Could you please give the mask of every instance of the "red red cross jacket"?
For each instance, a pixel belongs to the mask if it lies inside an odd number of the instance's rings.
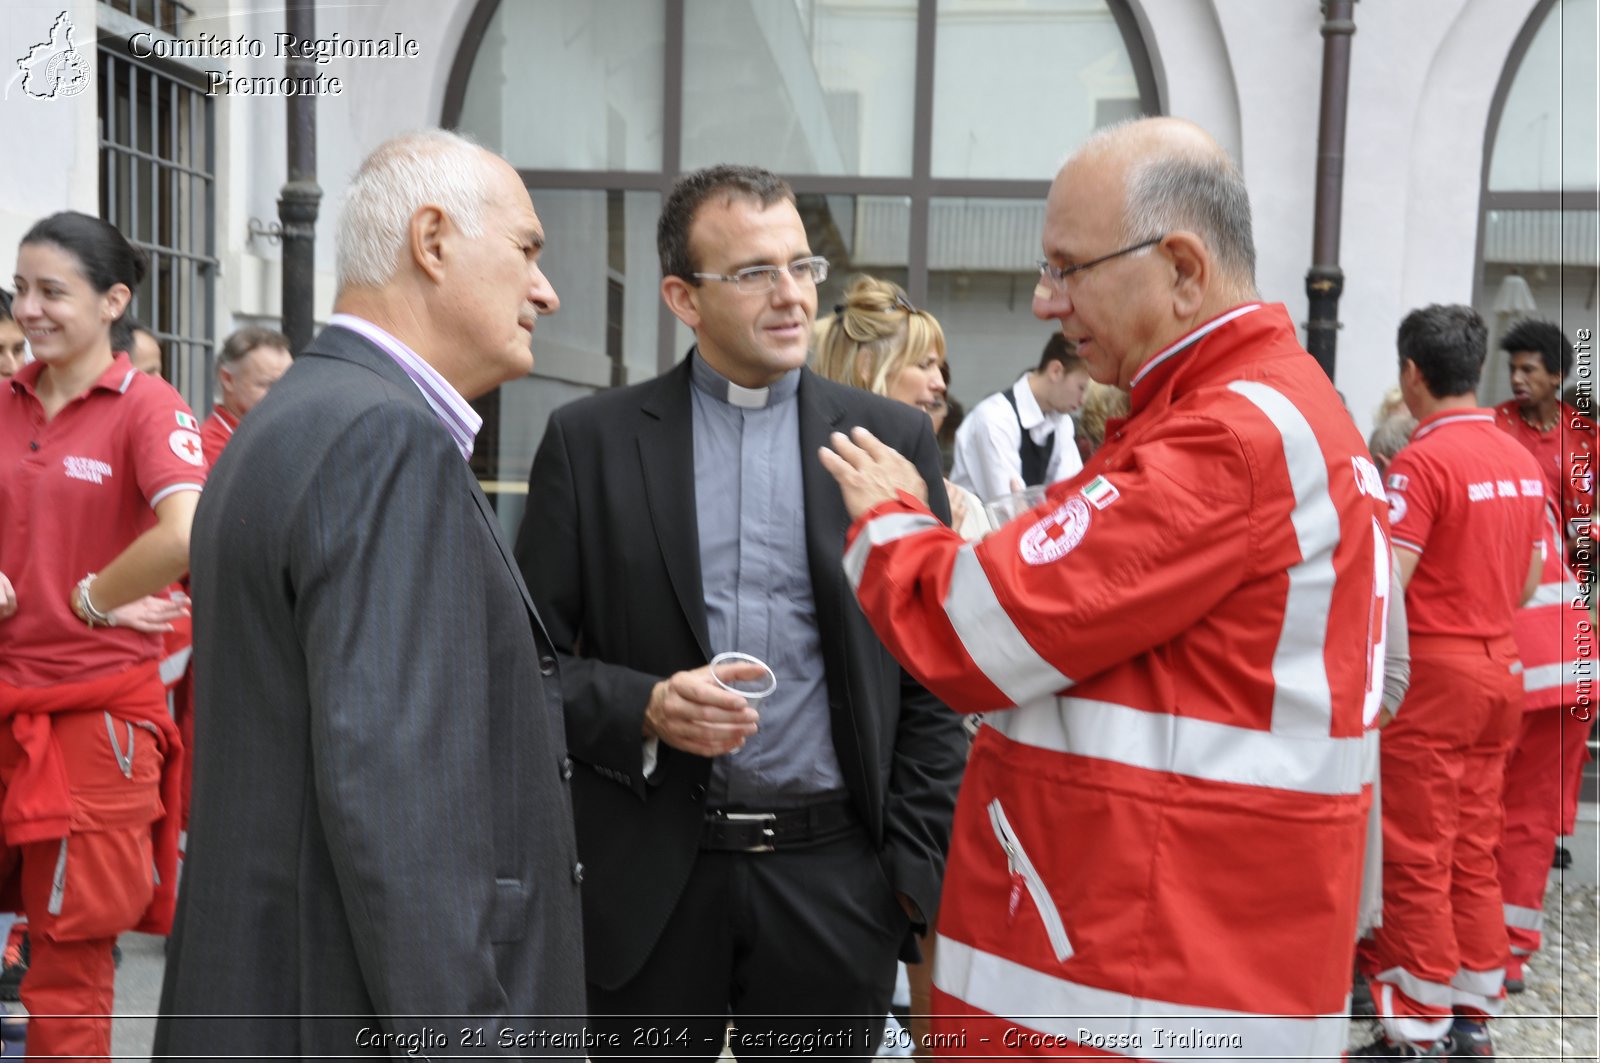
[[[1541,579],[1535,594],[1515,615],[1513,632],[1523,665],[1526,711],[1578,704],[1580,691],[1592,701],[1594,685],[1593,639],[1586,596],[1565,563],[1565,551],[1551,513],[1543,536],[1544,559]]]
[[[851,529],[845,563],[861,605],[886,644],[917,678],[959,711],[994,710],[975,742],[960,798],[941,908],[934,1011],[951,1015],[935,1031],[990,1052],[1103,1052],[1154,1060],[1200,1048],[1213,1057],[1336,1058],[1341,1054],[1375,735],[1368,729],[1379,708],[1390,570],[1384,492],[1361,439],[1320,367],[1299,347],[1284,307],[1246,304],[1212,320],[1152,359],[1132,382],[1130,417],[1109,423],[1107,443],[1079,476],[1051,488],[1044,506],[971,545],[907,498],[876,507]]]

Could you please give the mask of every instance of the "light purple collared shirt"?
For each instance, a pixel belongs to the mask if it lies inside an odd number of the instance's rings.
[[[419,389],[436,416],[453,438],[465,459],[470,460],[474,448],[475,438],[483,423],[481,417],[441,374],[406,345],[375,324],[350,314],[336,313],[329,318],[328,325],[341,327],[357,333],[376,345],[393,359]]]

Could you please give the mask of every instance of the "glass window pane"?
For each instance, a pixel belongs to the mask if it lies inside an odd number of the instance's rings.
[[[686,170],[719,163],[749,163],[787,174],[903,176],[910,175],[917,5],[915,0],[892,0],[866,5],[840,0],[687,0],[685,18],[683,166]]]
[[[1105,0],[1033,0],[1027,3],[995,3],[984,0],[940,0],[938,8],[932,147],[932,176],[954,178],[1049,179],[1070,149],[1083,141],[1092,130],[1141,113],[1136,77],[1120,32]]]
[[[610,363],[621,362],[628,383],[655,375],[660,271],[654,236],[661,203],[658,193],[639,191],[559,190],[534,187],[529,192],[546,233],[546,246],[540,261],[562,302],[558,314],[539,322],[534,343],[536,375],[559,376],[582,383],[609,384]]]
[[[500,4],[488,26],[470,74],[458,128],[524,169],[653,170],[662,166],[664,5],[633,0],[589,0],[582,4],[551,0],[519,0]]]
[[[967,410],[987,395],[1009,386],[1022,372],[1036,365],[1045,344],[1058,325],[1036,319],[1031,312],[1033,290],[1039,280],[1036,267],[1045,205],[1037,200],[934,198],[930,205],[928,310],[938,319],[946,335],[951,393]]]
[[[1520,65],[1505,102],[1494,145],[1489,177],[1490,191],[1554,191],[1562,189],[1595,189],[1600,182],[1595,146],[1600,117],[1597,113],[1597,55],[1594,47],[1597,31],[1597,0],[1563,0],[1549,10]]]
[[[830,259],[830,274],[818,292],[818,319],[831,313],[833,306],[841,301],[852,277],[864,273],[905,286],[907,282],[908,241],[910,220],[910,201],[907,197],[828,195],[801,195],[797,202],[814,252]]]
[[[652,192],[535,189],[530,194],[545,230],[547,244],[540,262],[562,302],[557,314],[539,320],[533,341],[534,371],[531,377],[508,383],[476,404],[486,421],[473,458],[474,471],[487,485],[515,493],[526,480],[550,411],[573,398],[619,382],[631,383],[655,375],[659,270],[655,249],[655,226],[661,198]]]

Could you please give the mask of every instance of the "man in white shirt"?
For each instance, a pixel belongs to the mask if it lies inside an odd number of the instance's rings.
[[[1009,390],[990,395],[975,406],[957,429],[951,478],[955,484],[971,489],[980,499],[990,500],[1014,491],[1018,482],[1025,486],[1046,485],[1070,478],[1083,468],[1070,415],[1081,407],[1089,380],[1089,370],[1071,342],[1057,332],[1046,345],[1037,368],[1022,375]]]

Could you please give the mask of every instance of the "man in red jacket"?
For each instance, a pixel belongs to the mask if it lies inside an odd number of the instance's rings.
[[[1539,582],[1545,485],[1533,458],[1495,426],[1493,411],[1478,408],[1474,396],[1486,350],[1486,326],[1468,306],[1428,306],[1405,317],[1398,334],[1401,392],[1419,423],[1410,443],[1389,465],[1387,482],[1393,543],[1406,596],[1412,670],[1409,694],[1383,732],[1381,766],[1383,805],[1383,924],[1361,948],[1361,968],[1371,981],[1383,1036],[1355,1057],[1382,1060],[1445,1052],[1455,1058],[1493,1056],[1485,1021],[1500,1010],[1507,945],[1494,853],[1502,826],[1501,791],[1506,757],[1517,733],[1522,702],[1522,667],[1512,633],[1514,612]]]
[[[1568,565],[1579,561],[1578,537],[1594,515],[1593,467],[1597,431],[1593,421],[1560,400],[1560,387],[1573,366],[1574,348],[1558,325],[1526,319],[1509,330],[1499,344],[1508,355],[1513,399],[1496,407],[1496,422],[1534,456],[1545,476],[1557,543],[1535,596],[1518,615],[1516,636],[1524,667],[1525,710],[1518,739],[1507,765],[1504,800],[1506,821],[1498,861],[1510,948],[1505,989],[1513,993],[1523,990],[1522,966],[1541,944],[1543,898],[1555,839],[1572,832],[1591,716],[1582,706],[1594,702],[1594,667],[1587,598]]]
[[[287,372],[292,363],[289,340],[284,334],[267,328],[252,326],[237,330],[226,339],[218,356],[216,371],[220,397],[211,415],[202,426],[201,434],[207,461],[214,465],[243,417],[267,394],[273,384]]]
[[[1545,321],[1525,320],[1513,327],[1502,339],[1499,347],[1507,353],[1513,398],[1495,408],[1496,422],[1522,444],[1538,461],[1552,497],[1559,505],[1563,535],[1571,561],[1579,525],[1586,525],[1594,513],[1594,462],[1597,431],[1594,421],[1560,400],[1560,388],[1573,365],[1574,349],[1559,327]]]
[[[1297,343],[1292,318],[1256,295],[1249,203],[1240,173],[1209,135],[1179,119],[1146,119],[1097,133],[1065,164],[1049,192],[1035,314],[1059,321],[1098,381],[1130,392],[1131,414],[1108,422],[1106,442],[1078,476],[1050,487],[1042,507],[970,545],[933,519],[907,466],[868,435],[836,436],[821,460],[840,482],[854,522],[847,538],[846,572],[874,629],[913,675],[956,710],[985,713],[960,794],[938,929],[934,1035],[985,1053],[1166,1058],[1337,1058],[1347,1043],[1345,1010],[1382,681],[1390,565],[1381,479],[1325,374]]]

